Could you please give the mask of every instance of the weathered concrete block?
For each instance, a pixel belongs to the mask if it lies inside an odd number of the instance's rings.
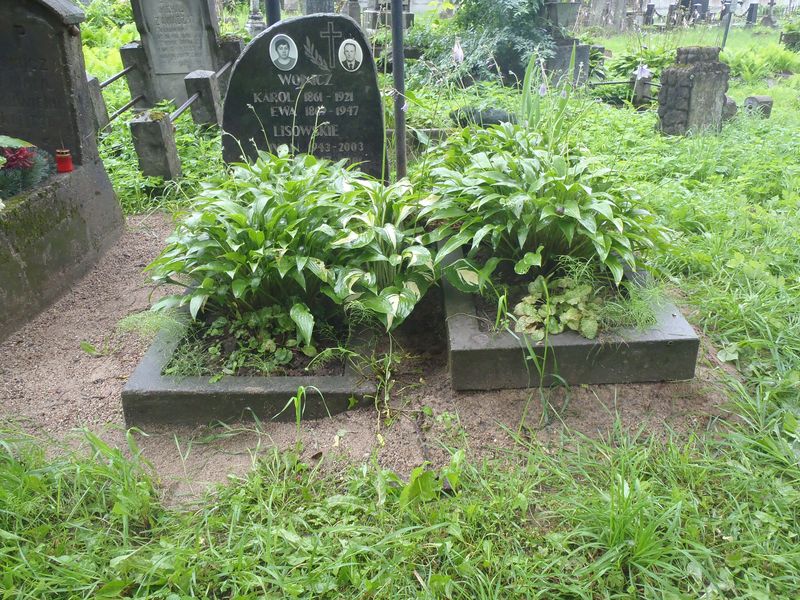
[[[392,23],[392,13],[389,11],[375,10],[365,10],[363,13],[364,26],[366,29],[375,30],[381,27],[391,27]],[[414,13],[404,11],[403,16],[404,30],[413,26],[415,17]]]
[[[0,341],[45,308],[91,268],[98,259],[120,236],[124,222],[120,208],[102,163],[97,159],[78,167],[70,173],[55,175],[38,187],[6,200],[6,207],[0,214],[0,320]]]
[[[772,97],[764,95],[757,95],[755,96],[751,96],[745,99],[744,104],[744,108],[747,112],[761,115],[766,118],[770,118],[774,102]]]
[[[304,14],[331,13],[335,12],[334,0],[304,0],[303,4]]]
[[[126,427],[144,426],[156,423],[179,424],[200,424],[218,420],[223,422],[256,416],[262,419],[289,421],[294,420],[294,409],[284,410],[287,403],[302,385],[308,392],[303,413],[303,419],[323,418],[331,414],[340,413],[375,396],[376,383],[364,379],[348,364],[341,376],[251,377],[228,377],[211,384],[208,377],[175,377],[162,374],[185,332],[164,330],[160,333],[127,383],[122,393],[122,402]]]
[[[474,124],[482,126],[496,125],[506,122],[517,123],[517,116],[504,110],[494,108],[480,109],[473,107],[467,107],[451,111],[449,114],[450,119],[457,125],[461,127],[468,127]]]
[[[356,0],[347,0],[342,7],[342,13],[348,15],[360,25],[361,25],[361,21],[362,13],[360,3]]]
[[[228,83],[233,70],[233,65],[242,53],[244,48],[243,39],[236,37],[227,37],[220,40],[219,53],[219,59],[217,69],[219,70],[226,65],[229,65],[218,75],[220,95],[223,100],[227,92]]]
[[[107,106],[101,89],[99,80],[95,77],[87,75],[87,82],[89,95],[93,111],[95,130],[99,132],[109,124],[109,116]]]
[[[190,73],[184,80],[188,97],[192,97],[196,93],[200,94],[198,98],[190,107],[194,123],[202,125],[221,125],[223,111],[219,83],[214,71],[197,70]]]
[[[448,336],[449,364],[452,387],[457,390],[481,390],[527,388],[541,385],[557,385],[564,380],[569,384],[635,383],[693,379],[700,340],[675,306],[665,305],[658,310],[656,326],[646,330],[626,329],[617,330],[591,341],[571,331],[549,337],[547,349],[542,343],[526,342],[523,334],[495,333],[481,330],[473,296],[458,291],[444,279],[445,314]],[[534,352],[540,364],[544,366],[542,381],[529,356],[528,346]]]
[[[632,86],[633,90],[632,97],[632,104],[636,107],[647,105],[652,101],[652,76],[646,77],[634,77],[632,80]]]
[[[708,130],[718,130],[721,126],[730,70],[728,65],[719,61],[720,49],[715,47],[688,47],[678,49],[676,64],[664,70],[661,78],[662,86],[659,93],[659,124],[661,132],[672,135],[683,135],[691,131],[696,133]]]
[[[576,39],[564,38],[556,40],[553,56],[546,60],[545,67],[548,73],[557,81],[570,77],[569,70],[574,56],[574,62],[573,71],[570,83],[574,85],[582,85],[588,81],[589,71],[590,45],[581,43]]]
[[[52,154],[63,148],[70,151],[75,168],[72,172],[54,176],[31,190],[4,200],[6,207],[0,213],[0,340],[22,325],[54,300],[88,269],[121,233],[123,222],[120,207],[97,151],[93,108],[88,87],[79,25],[85,18],[84,12],[73,3],[64,1],[20,0],[0,0],[0,133],[23,139]]]
[[[129,123],[138,160],[140,169],[144,175],[161,177],[167,180],[178,179],[181,174],[181,166],[176,147],[174,135],[174,127],[167,113],[158,113],[154,111],[146,111],[135,118]]]
[[[126,80],[131,97],[143,96],[142,104],[145,106],[153,106],[158,100],[153,85],[153,79],[150,68],[144,48],[141,42],[137,41],[125,45],[120,48],[120,54],[124,68],[133,67],[133,70],[126,74]]]

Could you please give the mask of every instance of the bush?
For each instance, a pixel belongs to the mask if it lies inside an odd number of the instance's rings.
[[[800,55],[777,44],[770,44],[762,47],[752,47],[748,49],[739,51],[727,50],[723,53],[721,60],[730,66],[732,76],[740,78],[746,83],[755,83],[769,76],[777,74],[800,72]]]
[[[535,51],[549,48],[551,44],[550,38],[541,25],[539,14],[543,5],[543,0],[462,0],[456,15],[456,22],[462,30],[468,32],[485,33],[494,43],[492,54],[502,71],[509,72],[522,73],[529,59]]]
[[[663,69],[675,63],[676,56],[674,48],[650,48],[643,47],[622,54],[610,61],[608,69],[613,78],[623,78],[628,79],[632,77],[637,68],[641,65],[646,65],[653,74],[654,79],[659,78]]]
[[[591,158],[575,155],[567,158],[544,147],[540,133],[507,123],[486,129],[469,128],[451,137],[425,158],[432,167],[429,176],[421,173],[436,194],[420,213],[432,231],[430,239],[444,242],[436,258],[437,264],[457,248],[466,248],[466,257],[447,268],[445,274],[454,285],[466,291],[483,289],[501,263],[510,263],[517,274],[548,274],[554,271],[563,255],[582,259],[609,273],[618,284],[622,279],[624,264],[635,269],[638,254],[649,250],[666,237],[664,232],[610,171]]]
[[[416,215],[415,196],[406,181],[388,187],[358,172],[344,168],[343,161],[335,164],[306,155],[289,157],[284,146],[277,155],[262,153],[254,165],[235,164],[230,177],[226,174],[208,182],[160,256],[148,268],[158,283],[178,283],[186,288],[186,294],[167,297],[155,305],[156,310],[188,304],[192,317],[204,312],[242,322],[264,307],[281,307],[296,324],[299,339],[310,345],[315,323],[342,317],[343,308],[355,308],[375,314],[389,330],[395,327],[407,317],[434,279],[432,255],[420,242],[420,231],[415,224]]]

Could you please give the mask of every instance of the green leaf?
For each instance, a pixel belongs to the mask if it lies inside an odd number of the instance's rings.
[[[232,290],[235,298],[239,299],[243,296],[249,286],[249,281],[242,279],[237,279],[232,282]]]
[[[581,321],[580,326],[580,334],[588,339],[595,339],[597,335],[598,331],[598,323],[596,319],[589,317],[584,316]]]
[[[124,580],[112,580],[101,587],[96,593],[95,597],[99,599],[113,598],[117,598],[121,597],[121,593],[126,589],[133,584],[133,582]]]
[[[724,347],[717,353],[717,357],[720,361],[725,362],[736,362],[739,358],[738,346],[735,344],[729,344]]]
[[[527,274],[532,267],[541,267],[542,263],[542,252],[545,247],[541,244],[535,252],[530,252],[526,253],[522,260],[521,260],[516,263],[514,268],[516,273],[522,275]]]
[[[456,250],[460,248],[472,237],[470,231],[463,231],[456,234],[450,238],[443,244],[436,257],[436,264],[440,263],[442,260]]]
[[[480,271],[476,266],[465,259],[461,259],[449,265],[444,269],[444,273],[447,280],[457,289],[466,293],[475,293],[480,291],[481,276]]]
[[[23,140],[3,135],[0,135],[0,147],[14,148],[29,147],[33,147],[33,144],[30,143]]]
[[[315,322],[313,316],[306,305],[301,303],[295,303],[290,310],[290,316],[297,326],[299,336],[307,347],[311,344],[311,340]]]
[[[97,349],[94,345],[87,341],[82,340],[79,345],[81,350],[87,354],[91,356],[98,356],[99,354]]]
[[[608,255],[605,260],[604,263],[609,270],[612,274],[615,283],[618,285],[621,281],[624,275],[624,270],[621,264],[618,259],[614,256]]]

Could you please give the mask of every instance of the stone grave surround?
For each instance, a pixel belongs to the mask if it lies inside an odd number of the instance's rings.
[[[721,127],[730,70],[728,65],[719,60],[720,48],[712,47],[686,47],[677,50],[677,62],[662,72],[658,111],[660,128],[663,133],[673,135],[684,135],[690,131],[697,132],[712,129],[717,130]]]
[[[144,95],[144,105],[151,106],[164,99],[173,100],[180,105],[188,98],[184,78],[190,73],[197,70],[216,71],[236,55],[230,56],[231,51],[238,53],[235,48],[229,48],[219,42],[219,31],[215,0],[131,0],[134,18],[141,40],[125,46],[120,51],[125,67],[133,66],[137,69],[127,77],[132,96]]]
[[[61,148],[70,149],[75,167],[74,172],[55,175],[33,189],[6,200],[6,208],[0,215],[0,341],[44,308],[88,269],[121,233],[123,222],[121,211],[106,172],[98,156],[92,110],[86,78],[79,25],[85,18],[83,11],[67,0],[0,0],[0,134],[23,139],[54,155]]]
[[[234,67],[223,109],[223,156],[226,162],[240,161],[242,153],[252,161],[260,150],[275,149],[282,144],[293,146],[295,150],[334,160],[347,159],[375,177],[383,177],[385,131],[383,107],[377,80],[377,72],[367,39],[354,21],[344,15],[318,14],[281,21],[264,31],[247,46]]]

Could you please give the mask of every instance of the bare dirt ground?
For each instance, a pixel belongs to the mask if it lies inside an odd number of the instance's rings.
[[[546,391],[551,419],[542,426],[542,401],[537,389],[456,394],[449,385],[443,328],[414,322],[398,337],[400,362],[395,365],[388,412],[384,401],[324,420],[303,422],[300,432],[304,459],[335,469],[372,460],[404,476],[426,460],[438,465],[450,459],[446,448],[465,447],[473,459],[493,457],[515,446],[515,434],[545,444],[559,444],[565,431],[577,431],[589,436],[605,435],[618,419],[625,428],[659,436],[709,429],[724,415],[720,365],[708,343],[703,344],[695,381],[661,384],[584,386]],[[97,266],[52,306],[0,345],[0,426],[20,428],[35,435],[56,440],[74,440],[75,430],[85,427],[101,435],[109,443],[125,446],[120,393],[149,343],[132,333],[120,334],[115,328],[122,317],[148,309],[151,288],[141,270],[157,255],[172,229],[172,218],[158,213],[130,218],[124,236]],[[149,430],[136,436],[140,446],[164,485],[165,496],[171,503],[194,498],[214,483],[223,481],[230,475],[244,476],[258,457],[274,450],[293,449],[298,436],[294,423],[244,422]],[[81,344],[88,341],[98,352],[90,355]]]

